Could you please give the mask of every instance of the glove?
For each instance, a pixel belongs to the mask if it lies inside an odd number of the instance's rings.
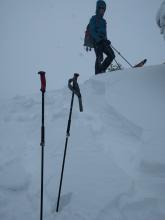
[[[110,40],[106,40],[106,44],[109,45],[111,45],[111,41]]]
[[[111,41],[106,39],[101,40],[98,44],[101,45],[107,46],[111,45]]]

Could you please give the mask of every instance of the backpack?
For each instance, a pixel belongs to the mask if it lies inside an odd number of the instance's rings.
[[[84,46],[86,47],[86,51],[91,51],[92,48],[94,48],[94,42],[90,32],[89,25],[88,23],[85,33],[84,42]]]

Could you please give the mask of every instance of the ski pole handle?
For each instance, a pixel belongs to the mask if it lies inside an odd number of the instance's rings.
[[[47,74],[43,71],[39,71],[38,73],[40,76],[41,83],[41,87],[40,91],[44,93],[46,90],[46,81],[45,74]]]
[[[69,89],[77,95],[78,95],[78,94],[79,90],[78,92],[79,88],[76,88],[76,85],[78,85],[77,80],[79,76],[79,74],[78,73],[74,73],[74,74],[73,78],[69,79],[68,81],[68,85]],[[73,81],[73,85],[71,84]]]
[[[68,85],[69,89],[77,95],[76,93],[77,93],[75,86],[76,82],[77,84],[77,80],[79,76],[79,74],[78,73],[74,73],[74,74],[73,78],[72,78],[68,80]],[[71,84],[73,81],[73,85]]]
[[[76,91],[76,95],[78,96],[79,106],[80,112],[83,112],[83,108],[81,95],[79,86],[77,80],[79,76],[79,74],[77,73],[74,74],[73,83],[73,87]]]
[[[79,102],[79,106],[80,112],[83,112],[83,108],[81,95],[79,86],[77,80],[79,76],[79,75],[78,73],[74,73],[74,77],[68,80],[68,86],[71,91],[75,94],[77,95]]]

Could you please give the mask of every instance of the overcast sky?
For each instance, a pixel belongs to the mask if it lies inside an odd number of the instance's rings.
[[[59,0],[0,0],[0,72],[1,76],[0,85],[0,99],[9,98],[18,95],[24,95],[38,92],[40,84],[39,78],[37,74],[38,70],[45,70],[47,73],[47,90],[60,89],[67,84],[67,80],[75,72],[81,73],[81,82],[87,79],[94,74],[94,61],[95,57],[94,52],[86,53],[83,47],[83,40],[85,28],[90,18],[95,12],[95,0]],[[165,62],[165,58],[164,54],[165,48],[165,42],[160,34],[155,21],[155,17],[162,0],[106,0],[107,8],[105,16],[107,21],[108,35],[114,46],[127,58],[130,63],[134,64],[144,58],[148,58],[148,65],[160,64]],[[122,63],[126,68],[127,66],[121,59],[117,57],[118,61]]]

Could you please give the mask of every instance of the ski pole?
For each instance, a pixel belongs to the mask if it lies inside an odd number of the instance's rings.
[[[126,60],[123,56],[122,54],[121,56],[121,54],[117,49],[112,46],[112,43],[111,45],[112,49],[114,49],[124,60],[128,63],[126,64],[130,64],[128,65],[133,68],[133,66],[127,61],[129,60]]]
[[[121,68],[119,64],[116,60],[115,58],[114,60],[115,62],[120,70],[121,70]]]
[[[42,93],[42,117],[41,134],[41,141],[40,146],[42,147],[41,152],[41,191],[40,208],[40,220],[44,219],[43,218],[43,187],[44,171],[44,154],[45,138],[45,134],[44,117],[44,96],[46,89],[46,85],[45,72],[41,71],[37,73],[40,75],[41,84],[41,88],[40,90]]]
[[[70,109],[69,117],[67,126],[66,137],[64,152],[62,167],[61,174],[59,189],[57,203],[56,212],[58,212],[59,208],[60,198],[61,194],[61,190],[62,186],[63,178],[65,163],[67,149],[68,139],[70,135],[71,120],[72,114],[73,105],[74,99],[74,95],[77,95],[79,102],[79,108],[81,113],[83,111],[83,107],[82,102],[81,95],[78,83],[77,82],[77,81],[79,74],[75,73],[73,78],[68,80],[68,86],[69,88],[72,92],[72,96],[71,100]]]

